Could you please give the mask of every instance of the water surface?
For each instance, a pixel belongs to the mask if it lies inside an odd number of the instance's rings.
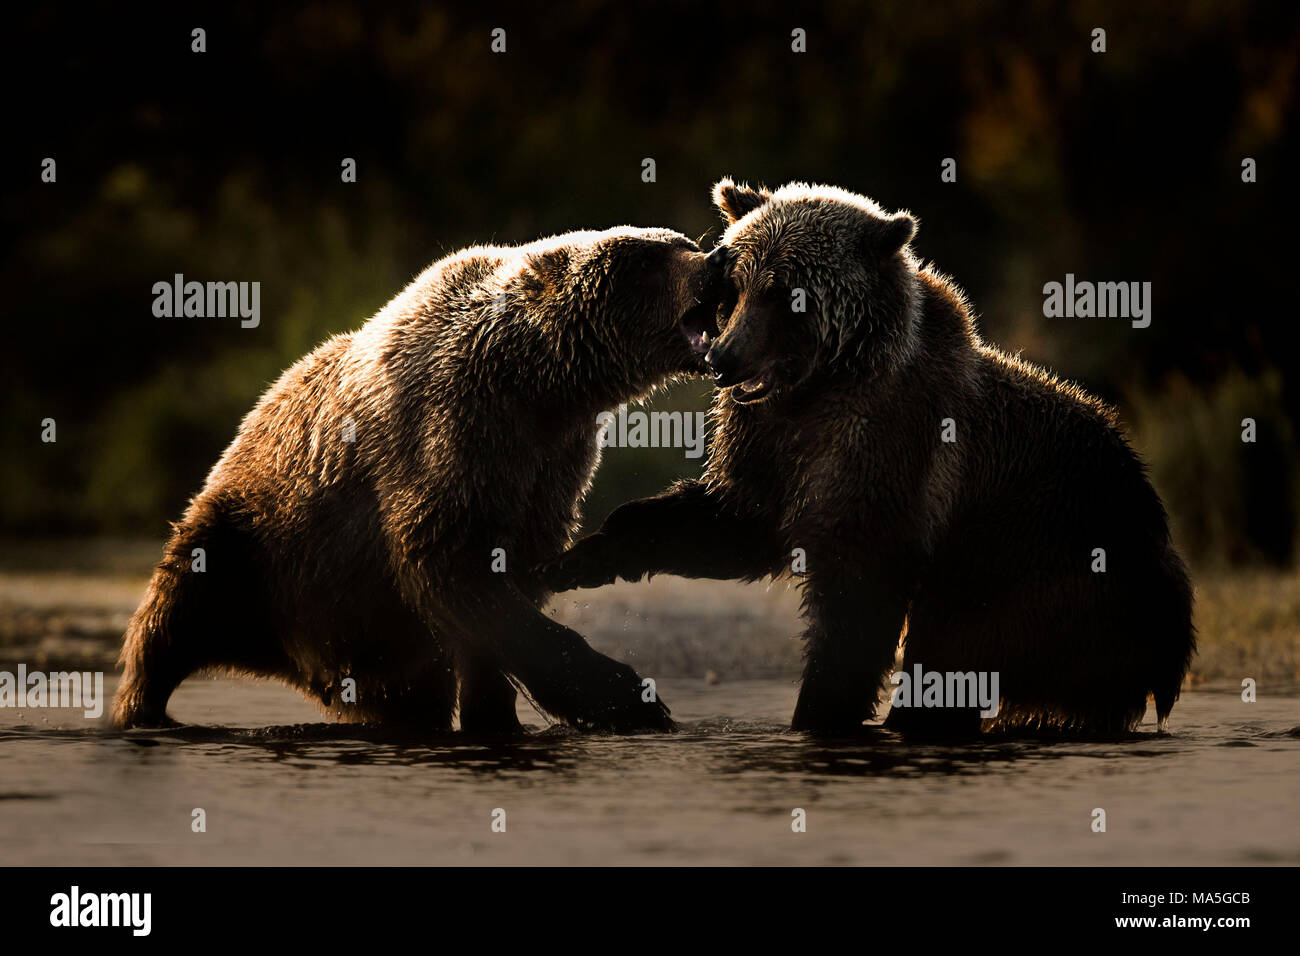
[[[188,726],[163,732],[111,733],[73,712],[0,709],[0,837],[5,864],[827,864],[1300,864],[1296,803],[1300,749],[1300,695],[1265,696],[1247,705],[1235,689],[1187,691],[1173,712],[1173,735],[1156,736],[1152,718],[1130,739],[1102,742],[998,741],[920,746],[881,729],[855,742],[820,742],[786,730],[796,691],[787,681],[745,680],[711,686],[697,679],[663,679],[659,687],[683,729],[671,736],[588,736],[545,726],[525,704],[519,713],[537,732],[512,741],[474,740],[455,734],[424,740],[322,722],[318,710],[278,684],[191,678],[174,696],[170,712]],[[1106,809],[1107,833],[1091,832],[1092,810]],[[807,833],[791,832],[793,809],[806,810]],[[207,832],[191,832],[193,809],[206,810]],[[506,833],[491,832],[492,813],[506,810]]]

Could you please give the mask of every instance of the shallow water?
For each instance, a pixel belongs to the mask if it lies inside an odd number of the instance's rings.
[[[915,745],[883,730],[853,742],[822,743],[785,731],[796,693],[789,682],[750,680],[710,686],[699,680],[661,680],[660,687],[682,729],[672,736],[588,736],[550,728],[523,705],[520,717],[539,732],[505,743],[449,736],[423,741],[321,722],[316,709],[279,685],[223,679],[187,681],[173,698],[171,714],[191,726],[169,731],[116,734],[94,727],[77,712],[0,709],[0,838],[5,864],[327,863],[484,864],[1198,864],[1300,863],[1300,830],[1295,809],[1300,758],[1300,695],[1268,696],[1246,705],[1235,690],[1186,692],[1173,713],[1173,735],[1156,736],[1150,717],[1138,736],[1113,742],[988,741],[961,745]],[[791,832],[792,809],[806,810],[807,833]],[[506,810],[506,833],[491,832],[493,809]],[[1107,833],[1092,833],[1092,811],[1107,812]],[[206,833],[191,832],[193,809],[206,811]]]

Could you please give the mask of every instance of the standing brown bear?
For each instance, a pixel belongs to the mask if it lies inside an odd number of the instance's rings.
[[[598,458],[597,413],[635,399],[674,375],[701,368],[682,323],[694,309],[714,313],[705,258],[694,242],[670,230],[625,228],[576,233],[517,247],[472,247],[433,264],[357,332],[333,337],[284,373],[252,410],[174,530],[140,607],[130,622],[122,654],[125,672],[113,711],[118,726],[160,725],[170,693],[188,675],[206,667],[280,679],[319,700],[342,719],[395,721],[428,729],[449,729],[458,703],[464,731],[516,732],[516,686],[546,713],[583,728],[670,730],[669,713],[632,669],[594,652],[580,637],[538,610],[548,594],[529,569],[568,544]]]
[[[588,587],[658,572],[697,577],[748,579],[801,571],[807,629],[804,675],[792,726],[828,734],[855,730],[872,717],[905,629],[905,673],[999,674],[1002,724],[1107,733],[1132,729],[1153,693],[1162,729],[1194,652],[1190,585],[1169,535],[1165,512],[1109,408],[1082,390],[980,341],[964,296],[948,278],[919,263],[908,248],[917,224],[907,213],[888,215],[873,201],[839,189],[792,184],[771,193],[721,181],[713,196],[729,225],[724,238],[731,284],[718,313],[721,326],[695,326],[718,384],[715,443],[704,479],[618,508],[600,530],[544,570],[551,588]],[[965,733],[981,729],[979,707],[895,707],[889,725],[912,732]]]

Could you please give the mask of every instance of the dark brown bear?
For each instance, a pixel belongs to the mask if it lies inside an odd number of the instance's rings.
[[[680,322],[694,308],[713,314],[717,299],[700,306],[709,270],[696,244],[673,231],[627,228],[564,235],[515,248],[473,247],[435,263],[355,333],[335,336],[284,373],[253,409],[178,524],[128,630],[122,654],[125,672],[113,712],[118,726],[161,724],[170,693],[188,675],[205,667],[279,679],[316,698],[341,719],[395,721],[428,729],[449,729],[459,700],[460,726],[469,731],[517,731],[516,686],[543,711],[582,728],[670,729],[668,711],[630,668],[594,652],[579,635],[540,613],[547,592],[528,570],[569,543],[599,453],[597,414],[643,395],[671,376],[701,367]]]
[[[714,198],[729,224],[725,237],[732,287],[718,314],[723,326],[707,357],[718,382],[715,443],[704,479],[616,509],[601,529],[545,570],[555,590],[662,572],[694,577],[753,579],[797,571],[805,560],[806,663],[793,726],[829,734],[854,730],[871,718],[905,630],[905,671],[999,674],[1002,726],[1031,726],[1110,734],[1133,728],[1153,693],[1162,729],[1194,651],[1190,583],[1168,532],[1165,512],[1109,408],[1082,390],[980,341],[963,295],[948,278],[919,264],[908,248],[917,224],[908,214],[887,215],[871,200],[837,189],[793,184],[770,194],[721,181]],[[893,709],[889,725],[914,732],[965,733],[981,729],[978,709],[951,707]],[[696,327],[706,341],[717,328]]]

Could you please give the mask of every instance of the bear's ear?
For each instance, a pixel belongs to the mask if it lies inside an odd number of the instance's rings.
[[[872,218],[866,233],[866,242],[870,250],[880,256],[887,256],[897,252],[914,238],[919,226],[918,222],[908,211],[901,211],[888,218]]]
[[[746,185],[737,185],[729,178],[722,178],[713,188],[713,200],[715,205],[729,224],[734,223],[769,200],[771,194],[766,188],[752,189]]]

